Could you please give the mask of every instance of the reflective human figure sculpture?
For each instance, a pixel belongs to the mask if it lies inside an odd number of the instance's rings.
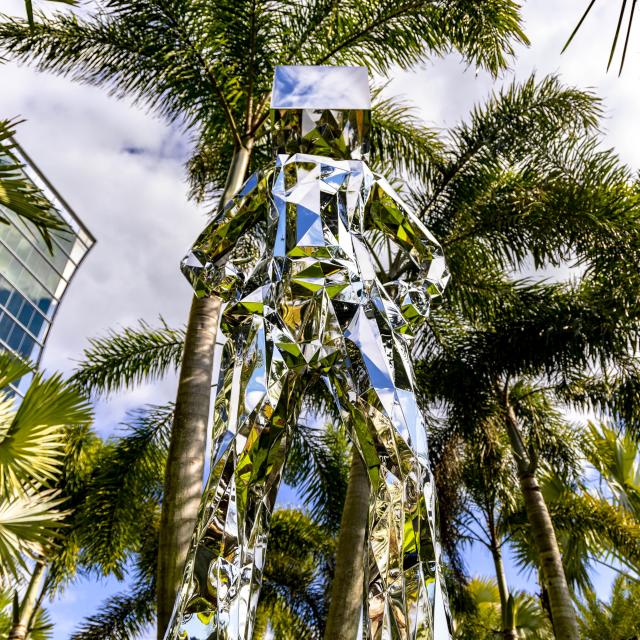
[[[429,465],[425,425],[416,399],[410,354],[411,334],[428,313],[430,301],[441,295],[448,277],[440,245],[389,185],[366,165],[370,116],[370,99],[366,69],[357,67],[277,67],[272,98],[272,133],[276,149],[275,166],[253,175],[200,236],[181,266],[199,296],[219,296],[226,302],[220,326],[226,338],[214,411],[212,462],[184,575],[166,640],[248,640],[252,638],[271,517],[288,450],[304,396],[322,385],[368,470],[371,490],[366,557],[366,581],[359,638],[447,640],[450,636],[450,620],[441,572],[434,487]],[[382,283],[376,273],[385,268],[371,241],[382,233],[389,238],[412,278]]]

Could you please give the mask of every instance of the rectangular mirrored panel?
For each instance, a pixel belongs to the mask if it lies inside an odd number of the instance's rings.
[[[370,90],[367,69],[363,67],[331,66],[277,66],[275,70],[271,105],[272,109],[310,109],[367,110],[371,108]]]

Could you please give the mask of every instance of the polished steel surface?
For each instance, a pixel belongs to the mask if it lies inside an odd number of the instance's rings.
[[[226,302],[221,327],[226,339],[215,406],[213,432],[215,443],[210,473],[167,640],[249,640],[252,636],[272,513],[290,441],[306,393],[322,384],[338,411],[346,431],[365,462],[371,485],[367,549],[367,589],[362,610],[362,637],[379,640],[408,639],[447,640],[450,636],[450,620],[440,561],[434,482],[429,468],[426,427],[416,399],[410,353],[411,334],[428,315],[431,301],[441,295],[449,276],[439,244],[382,176],[373,173],[362,159],[342,159],[365,140],[364,135],[345,136],[344,154],[321,141],[344,129],[342,121],[320,131],[311,149],[328,148],[328,154],[279,153],[273,168],[253,175],[200,236],[181,266],[199,296],[219,295]],[[411,277],[382,283],[376,274],[386,267],[374,243],[381,235],[390,239],[395,251],[386,261],[403,260]],[[276,127],[287,128],[287,113],[275,118]],[[319,119],[315,108],[299,116]],[[347,105],[348,120],[358,113]]]
[[[369,110],[371,106],[369,82],[366,68],[354,66],[277,66],[275,70],[271,102],[271,109],[336,109],[347,110],[356,109]]]

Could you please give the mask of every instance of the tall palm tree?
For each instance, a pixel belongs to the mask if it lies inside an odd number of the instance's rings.
[[[490,416],[497,416],[510,443],[530,529],[527,545],[535,550],[539,559],[543,587],[548,597],[555,630],[559,637],[575,637],[562,630],[564,624],[571,630],[576,621],[553,521],[541,484],[542,444],[550,429],[549,422],[535,420],[528,405],[531,398],[556,391],[556,403],[561,401],[573,368],[587,368],[594,357],[602,358],[603,367],[612,359],[626,357],[629,337],[624,331],[603,333],[609,303],[602,300],[603,308],[598,308],[592,299],[581,300],[584,290],[573,291],[561,285],[515,287],[512,296],[522,297],[518,303],[513,299],[496,311],[493,322],[458,330],[448,336],[424,363],[421,373],[421,387],[427,397],[447,406],[449,420],[454,420],[460,432],[468,434],[474,425]],[[578,437],[574,432],[569,439]]]
[[[592,588],[588,572],[590,564],[607,563],[609,557],[638,574],[640,520],[631,517],[608,499],[594,493],[592,473],[585,475],[585,450],[588,456],[590,441],[586,433],[571,426],[541,391],[525,398],[527,405],[523,418],[530,423],[528,430],[536,432],[536,447],[541,471],[538,475],[541,492],[548,507],[563,556],[564,571],[573,593],[586,593]],[[451,501],[451,492],[446,495],[455,507],[448,505],[443,514],[455,529],[444,542],[458,546],[469,542],[485,546],[493,558],[502,620],[501,635],[506,638],[518,638],[509,600],[508,582],[502,559],[502,546],[509,544],[519,566],[540,574],[540,559],[531,543],[531,532],[523,502],[517,489],[518,483],[507,438],[498,415],[489,415],[481,420],[464,442],[455,431],[455,425],[442,425],[438,431],[438,447],[443,448],[442,440],[449,439],[454,448],[446,453],[436,469],[440,483],[449,483],[455,492]],[[534,422],[545,427],[536,429]]]
[[[72,79],[108,87],[114,94],[139,100],[173,121],[179,121],[193,136],[196,150],[189,164],[193,192],[200,196],[217,195],[223,204],[241,185],[249,168],[259,164],[268,153],[267,127],[271,78],[275,64],[322,64],[359,63],[383,75],[396,65],[406,68],[426,57],[457,49],[470,62],[496,72],[505,66],[515,41],[527,41],[520,26],[517,2],[510,0],[493,0],[481,3],[458,0],[442,4],[428,0],[402,0],[393,3],[323,0],[295,3],[272,0],[136,0],[111,0],[90,17],[60,16],[39,21],[34,27],[11,19],[0,25],[0,49],[15,59],[34,63],[41,69],[69,75]],[[158,586],[159,639],[169,618],[197,510],[202,476],[214,345],[220,304],[216,299],[194,300],[190,311],[181,367],[165,487],[160,543]],[[395,161],[399,167],[411,167],[423,150],[431,148],[431,135],[407,139],[403,131],[379,124],[375,155]]]
[[[498,411],[513,453],[535,545],[542,560],[544,586],[548,591],[557,637],[578,638],[577,622],[552,523],[536,478],[537,460],[536,433],[526,432],[519,388],[554,389],[559,401],[583,402],[581,406],[613,405],[589,376],[596,360],[602,372],[625,362],[624,372],[631,373],[629,349],[633,350],[638,317],[636,278],[625,265],[636,262],[638,203],[633,176],[610,151],[600,150],[595,130],[600,105],[587,94],[558,92],[557,82],[549,79],[537,86],[533,81],[509,88],[474,113],[470,122],[453,131],[454,146],[440,174],[416,196],[416,204],[443,243],[453,276],[444,306],[435,310],[421,345],[425,359],[420,378],[426,400],[444,406],[463,434],[483,416]],[[581,286],[528,286],[514,282],[513,276],[528,260],[538,267],[578,264],[587,269]],[[561,108],[562,100],[575,101],[572,111]],[[535,107],[524,110],[526,102]]]

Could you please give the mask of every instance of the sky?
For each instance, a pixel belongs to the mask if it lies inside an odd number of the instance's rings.
[[[47,370],[72,371],[89,337],[102,335],[110,328],[128,326],[142,318],[152,323],[161,315],[173,327],[185,323],[191,295],[190,287],[179,271],[178,263],[205,223],[206,211],[188,200],[184,164],[190,149],[190,138],[138,106],[109,97],[105,91],[8,63],[0,66],[0,115],[25,119],[18,127],[18,139],[98,240],[67,291],[46,346],[42,364]],[[587,4],[587,0],[531,0],[524,5],[525,30],[532,46],[519,48],[510,69],[495,80],[487,74],[465,66],[457,55],[429,61],[410,73],[394,73],[388,91],[406,96],[429,125],[443,130],[456,124],[494,90],[515,80],[524,80],[534,72],[540,77],[553,72],[565,83],[593,90],[605,99],[604,144],[615,148],[625,163],[640,169],[640,119],[637,114],[640,97],[640,25],[632,36],[623,77],[604,72],[616,20],[618,3],[598,2],[566,54],[559,53]],[[95,610],[103,597],[120,589],[113,579],[101,582],[81,581],[69,588],[50,610],[56,625],[55,640],[63,640],[83,617]],[[175,396],[175,375],[96,404],[96,427],[103,436],[114,432],[128,410],[150,403],[163,403]],[[491,574],[490,559],[474,548],[472,572]],[[0,11],[23,16],[22,0],[1,0]],[[593,577],[602,597],[607,596],[611,575],[607,571]],[[527,576],[516,576],[513,568],[509,573],[514,587],[529,585]]]

